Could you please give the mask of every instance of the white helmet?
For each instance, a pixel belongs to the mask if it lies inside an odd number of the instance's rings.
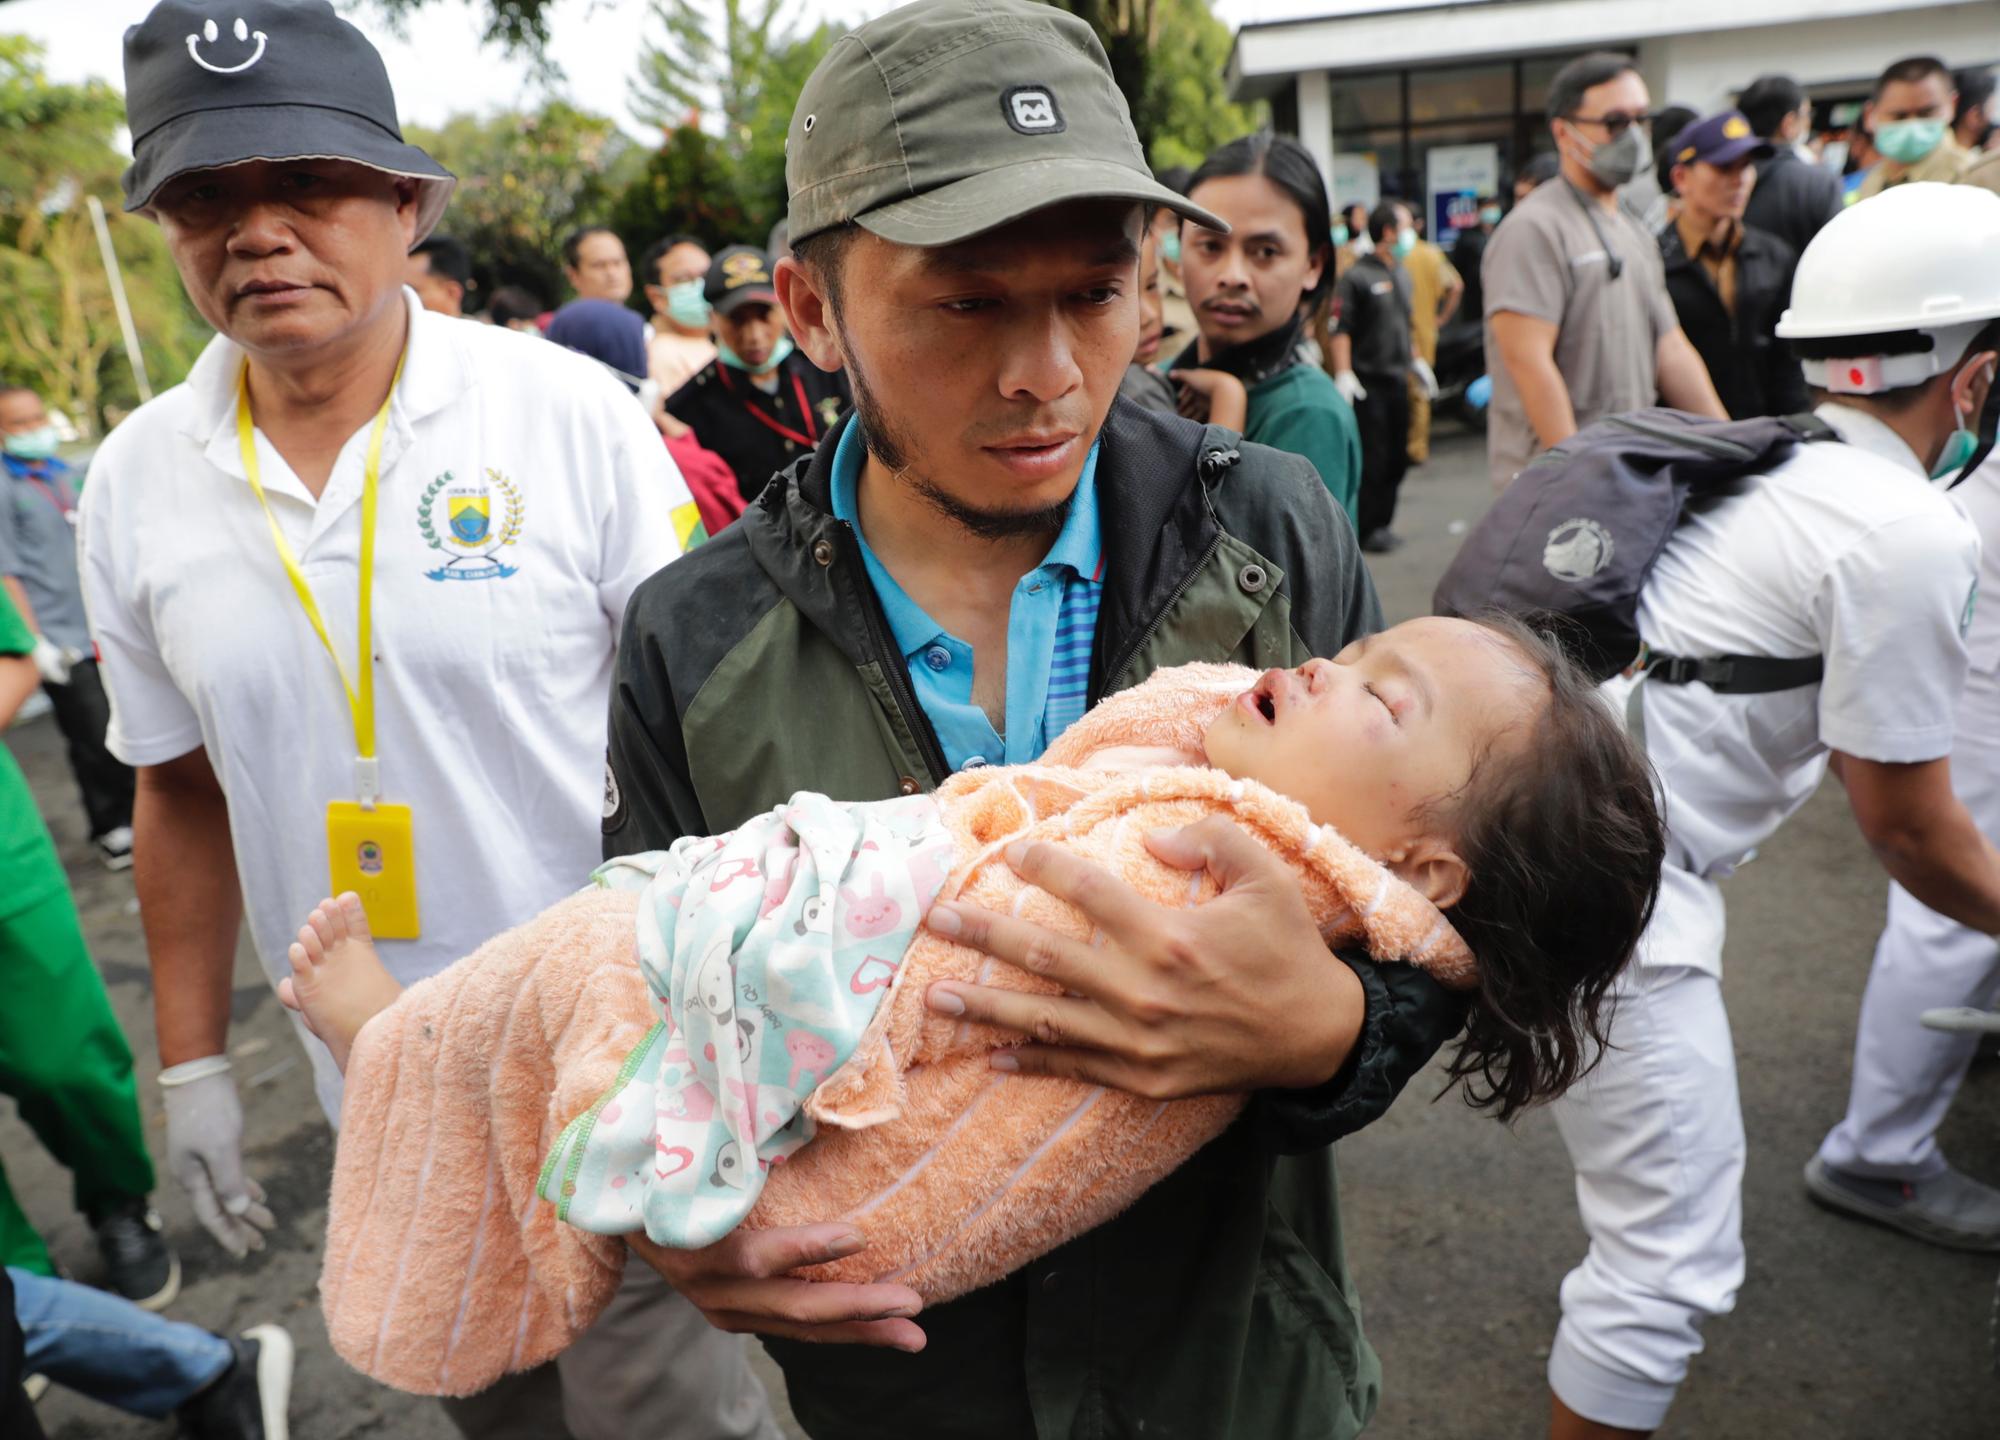
[[[1955,366],[1981,328],[2000,316],[2000,196],[1975,186],[1910,182],[1853,205],[1827,223],[1806,248],[1796,268],[1790,304],[1775,329],[1800,355],[1807,384],[1833,392],[1867,394],[1916,385]]]

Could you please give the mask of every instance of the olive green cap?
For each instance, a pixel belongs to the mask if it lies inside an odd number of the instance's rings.
[[[837,40],[803,86],[785,145],[791,243],[851,221],[893,243],[929,247],[958,243],[1050,206],[1081,199],[1121,199],[1164,206],[1203,226],[1226,232],[1227,224],[1154,180],[1099,41],[1086,21],[1035,0],[918,0],[860,26]]]

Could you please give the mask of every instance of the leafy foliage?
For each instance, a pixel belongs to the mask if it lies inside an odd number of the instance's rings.
[[[1267,107],[1260,101],[1246,106],[1227,100],[1223,77],[1232,44],[1230,29],[1210,12],[1208,0],[1152,0],[1159,33],[1165,40],[1150,47],[1144,82],[1135,98],[1128,92],[1135,123],[1153,165],[1163,169],[1179,164],[1193,169],[1217,146],[1267,124]]]
[[[693,235],[711,249],[755,235],[760,242],[763,234],[747,217],[739,190],[738,168],[712,139],[691,125],[669,133],[661,148],[645,158],[642,171],[612,199],[604,221],[623,238],[636,269],[645,250],[656,240],[679,232]],[[648,284],[650,277],[636,276],[635,285]]]
[[[104,83],[56,84],[46,79],[39,45],[21,36],[0,36],[0,287],[8,301],[0,310],[0,381],[31,386],[88,431],[138,402],[137,387],[120,343],[118,322],[86,200],[93,195],[103,203],[150,378],[157,389],[179,382],[208,333],[189,305],[163,240],[149,220],[124,214],[118,179],[124,162],[111,141],[125,114],[120,96]]]
[[[610,119],[554,99],[533,112],[508,112],[487,116],[457,115],[436,131],[407,127],[406,136],[459,176],[459,183],[440,228],[469,245],[490,289],[507,284],[525,285],[550,303],[562,295],[561,240],[577,224],[601,219],[621,181],[643,162]]]
[[[633,110],[673,131],[713,122],[716,142],[732,176],[739,228],[725,232],[728,239],[759,242],[785,210],[784,145],[797,95],[821,57],[844,30],[829,23],[799,37],[784,29],[794,0],[721,0],[720,25],[712,24],[704,0],[652,0],[663,38],[643,52]]]

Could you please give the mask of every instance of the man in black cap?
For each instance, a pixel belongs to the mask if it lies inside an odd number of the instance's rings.
[[[1701,357],[1718,394],[1732,418],[1801,413],[1810,408],[1800,364],[1774,331],[1790,296],[1797,254],[1777,236],[1745,223],[1745,211],[1758,177],[1758,167],[1772,152],[1740,111],[1727,110],[1690,122],[1670,141],[1671,177],[1681,204],[1675,218],[1659,235],[1668,292],[1682,329]]]
[[[716,357],[669,397],[667,412],[692,428],[701,444],[721,457],[734,473],[746,503],[754,500],[774,473],[814,449],[850,403],[844,380],[821,369],[796,348],[777,300],[768,256],[752,246],[728,246],[710,263],[704,287],[717,349]]]
[[[124,37],[133,164],[125,179],[127,208],[157,220],[193,304],[218,332],[184,381],[128,417],[97,451],[79,511],[85,589],[112,709],[109,748],[137,770],[135,874],[153,975],[169,1166],[210,1234],[241,1257],[274,1221],[244,1163],[244,1114],[228,1060],[234,950],[242,921],[273,983],[302,916],[327,893],[360,892],[391,968],[408,984],[568,891],[593,866],[615,626],[637,583],[676,557],[698,514],[650,419],[598,364],[553,345],[430,313],[404,285],[408,252],[434,228],[454,183],[440,165],[401,138],[388,76],[373,46],[324,0],[164,0]],[[459,1428],[473,1436],[603,1440],[632,1435],[776,1438],[776,1428],[743,1353],[636,1261],[607,1316],[560,1360],[445,1406]],[[300,1030],[329,1119],[339,1115],[339,1076],[323,1046]]]
[[[857,412],[770,484],[730,529],[641,588],[628,608],[613,703],[605,853],[617,855],[731,827],[806,788],[857,800],[918,793],[978,764],[1031,760],[1092,702],[1187,660],[1292,665],[1340,650],[1381,623],[1351,528],[1307,460],[1115,398],[1139,331],[1138,263],[1145,205],[1162,205],[1200,226],[1221,221],[1153,180],[1100,44],[1083,20],[1029,0],[923,0],[864,24],[835,43],[803,88],[787,135],[791,257],[772,277],[801,349],[850,380]],[[733,1235],[704,1251],[637,1248],[722,1328],[760,1333],[785,1370],[794,1412],[816,1440],[893,1436],[1353,1436],[1374,1410],[1381,1370],[1359,1327],[1342,1247],[1330,1143],[1373,1119],[1461,1022],[1458,1003],[1415,970],[1328,954],[1287,871],[1233,825],[1204,824],[1158,842],[1161,856],[1220,878],[1224,894],[1194,911],[1158,911],[1109,875],[1030,846],[1018,862],[1034,884],[1121,917],[1088,972],[1057,976],[1076,996],[1049,1002],[1039,1044],[1016,1051],[1022,1072],[1063,1074],[1158,1095],[1253,1091],[1246,1117],[1126,1212],[995,1285],[928,1311],[903,1284],[817,1285],[787,1272],[867,1247],[866,1219]],[[961,916],[958,938],[1015,965],[1063,950],[1052,936],[975,911]],[[1024,1028],[1000,991],[929,995],[934,1010]]]

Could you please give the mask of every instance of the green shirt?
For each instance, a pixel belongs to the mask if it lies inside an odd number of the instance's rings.
[[[66,880],[51,839],[41,819],[31,789],[9,750],[0,746],[0,916],[11,916],[29,909],[65,887]],[[8,595],[0,589],[0,656],[26,656],[32,653],[35,639]]]
[[[1351,521],[1354,514],[1361,473],[1361,454],[1357,424],[1350,406],[1323,371],[1311,364],[1294,364],[1249,389],[1244,439],[1306,457],[1314,466],[1327,489]]]

